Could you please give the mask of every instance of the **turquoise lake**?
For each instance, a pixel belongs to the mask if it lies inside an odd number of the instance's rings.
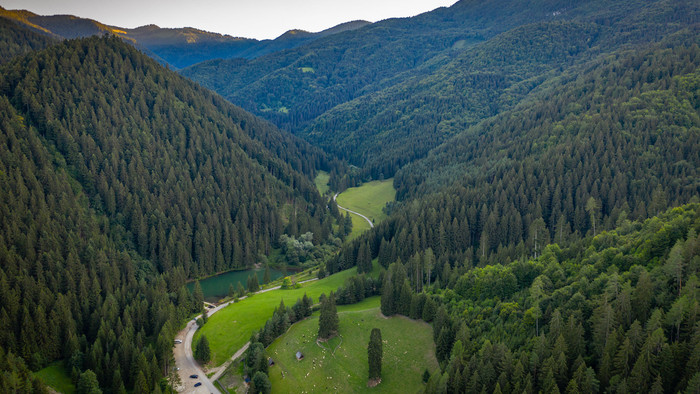
[[[208,278],[199,281],[206,301],[209,302],[215,302],[228,295],[229,286],[231,283],[236,290],[238,282],[245,288],[247,288],[247,280],[248,276],[254,273],[258,276],[258,281],[262,286],[262,280],[264,276],[264,268],[254,270],[232,271]],[[282,277],[283,273],[277,270],[271,269],[270,274],[272,280]],[[195,283],[193,282],[187,284],[187,288],[192,291]]]

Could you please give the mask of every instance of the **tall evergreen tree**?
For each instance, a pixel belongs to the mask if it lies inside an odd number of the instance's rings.
[[[378,383],[381,379],[382,362],[383,354],[383,349],[381,331],[379,328],[373,328],[371,332],[368,347],[369,380]]]
[[[194,311],[200,311],[203,306],[204,298],[203,291],[201,286],[199,280],[197,280],[194,285],[193,292],[193,297],[194,303],[193,307]]]
[[[323,340],[328,339],[337,334],[339,326],[339,321],[335,301],[335,295],[331,291],[330,296],[322,298],[321,302],[319,322],[318,338]]]
[[[197,359],[201,364],[205,364],[209,362],[211,358],[211,354],[209,342],[206,336],[202,335],[196,345],[194,353],[195,359]]]
[[[263,280],[263,284],[266,284],[270,282],[271,280],[271,276],[270,269],[268,264],[266,264],[265,267],[264,275]]]

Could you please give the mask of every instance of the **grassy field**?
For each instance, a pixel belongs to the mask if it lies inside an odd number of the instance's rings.
[[[383,346],[382,382],[370,391],[380,393],[396,393],[423,392],[422,374],[427,369],[432,372],[438,367],[430,325],[403,317],[384,318],[379,311],[379,297],[373,297],[357,304],[338,307],[341,337],[319,346],[315,341],[318,329],[318,314],[291,327],[289,331],[268,347],[267,353],[276,363],[269,370],[273,393],[336,392],[358,392],[371,390],[367,387],[367,345],[372,327],[380,328],[382,332]],[[298,362],[295,357],[296,350],[304,353],[304,359]]]
[[[212,360],[211,365],[217,366],[223,363],[248,341],[253,332],[260,329],[271,316],[282,298],[287,306],[292,306],[298,298],[302,298],[305,292],[315,303],[323,292],[327,294],[341,286],[347,278],[356,274],[356,267],[319,280],[307,283],[298,289],[282,290],[276,290],[254,295],[219,311],[210,317],[208,322],[196,332],[193,342],[193,347],[201,335],[205,334],[209,341],[212,354]]]
[[[370,229],[369,223],[364,219],[356,215],[351,214],[351,219],[353,224],[352,231],[347,237],[345,241],[350,241],[356,238],[360,235],[366,231]],[[346,214],[342,210],[341,213]]]
[[[70,376],[66,373],[62,360],[51,364],[35,373],[35,375],[42,379],[45,383],[59,393],[71,394],[76,392],[75,387],[72,382]]]
[[[345,208],[361,213],[377,224],[386,218],[386,214],[382,210],[387,203],[395,200],[395,190],[393,186],[393,178],[381,181],[373,181],[360,186],[348,189],[338,195],[336,200],[339,205]],[[353,231],[350,237],[351,240],[366,230],[370,228],[368,223],[363,219],[356,215],[352,215],[353,223]]]
[[[315,184],[321,195],[325,194],[329,189],[329,185],[328,184],[330,176],[328,172],[323,171],[319,171],[315,179]]]

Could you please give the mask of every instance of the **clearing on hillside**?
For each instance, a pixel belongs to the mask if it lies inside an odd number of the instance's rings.
[[[400,393],[423,392],[422,375],[426,368],[431,372],[438,368],[430,324],[398,316],[386,318],[381,315],[379,309],[379,297],[373,297],[355,305],[338,306],[340,322],[340,337],[321,344],[317,344],[318,318],[317,314],[291,327],[287,333],[280,337],[267,348],[266,354],[276,362],[269,370],[273,393],[328,392],[359,392],[368,390],[368,363],[367,346],[372,328],[381,328],[383,345],[382,382],[371,391],[379,393]],[[303,360],[297,361],[295,355],[298,350],[304,354]]]
[[[376,225],[387,217],[383,210],[387,203],[395,200],[395,190],[393,186],[393,178],[381,181],[374,181],[366,183],[358,187],[350,188],[344,191],[337,196],[336,200],[339,205],[345,208],[359,213],[367,217]],[[368,223],[363,219],[356,215],[352,215],[353,223],[353,230],[349,238],[351,240],[366,230],[370,228]]]
[[[76,392],[75,386],[73,384],[70,376],[66,371],[63,361],[59,361],[48,365],[48,366],[36,372],[35,375],[42,379],[46,384],[59,393],[68,394],[72,394]]]
[[[317,175],[314,180],[316,186],[319,191],[320,194],[323,195],[329,190],[329,185],[330,175],[328,172],[324,171],[319,171]]]

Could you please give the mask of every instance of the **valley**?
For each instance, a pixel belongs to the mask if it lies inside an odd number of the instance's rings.
[[[0,386],[3,392],[96,394],[201,392],[274,393],[293,392],[558,393],[696,393],[700,376],[700,3],[690,0],[530,0],[462,0],[412,17],[348,22],[314,33],[295,28],[273,40],[239,38],[195,28],[121,27],[74,15],[45,15],[0,7]],[[201,4],[202,11],[216,13],[216,4]]]

